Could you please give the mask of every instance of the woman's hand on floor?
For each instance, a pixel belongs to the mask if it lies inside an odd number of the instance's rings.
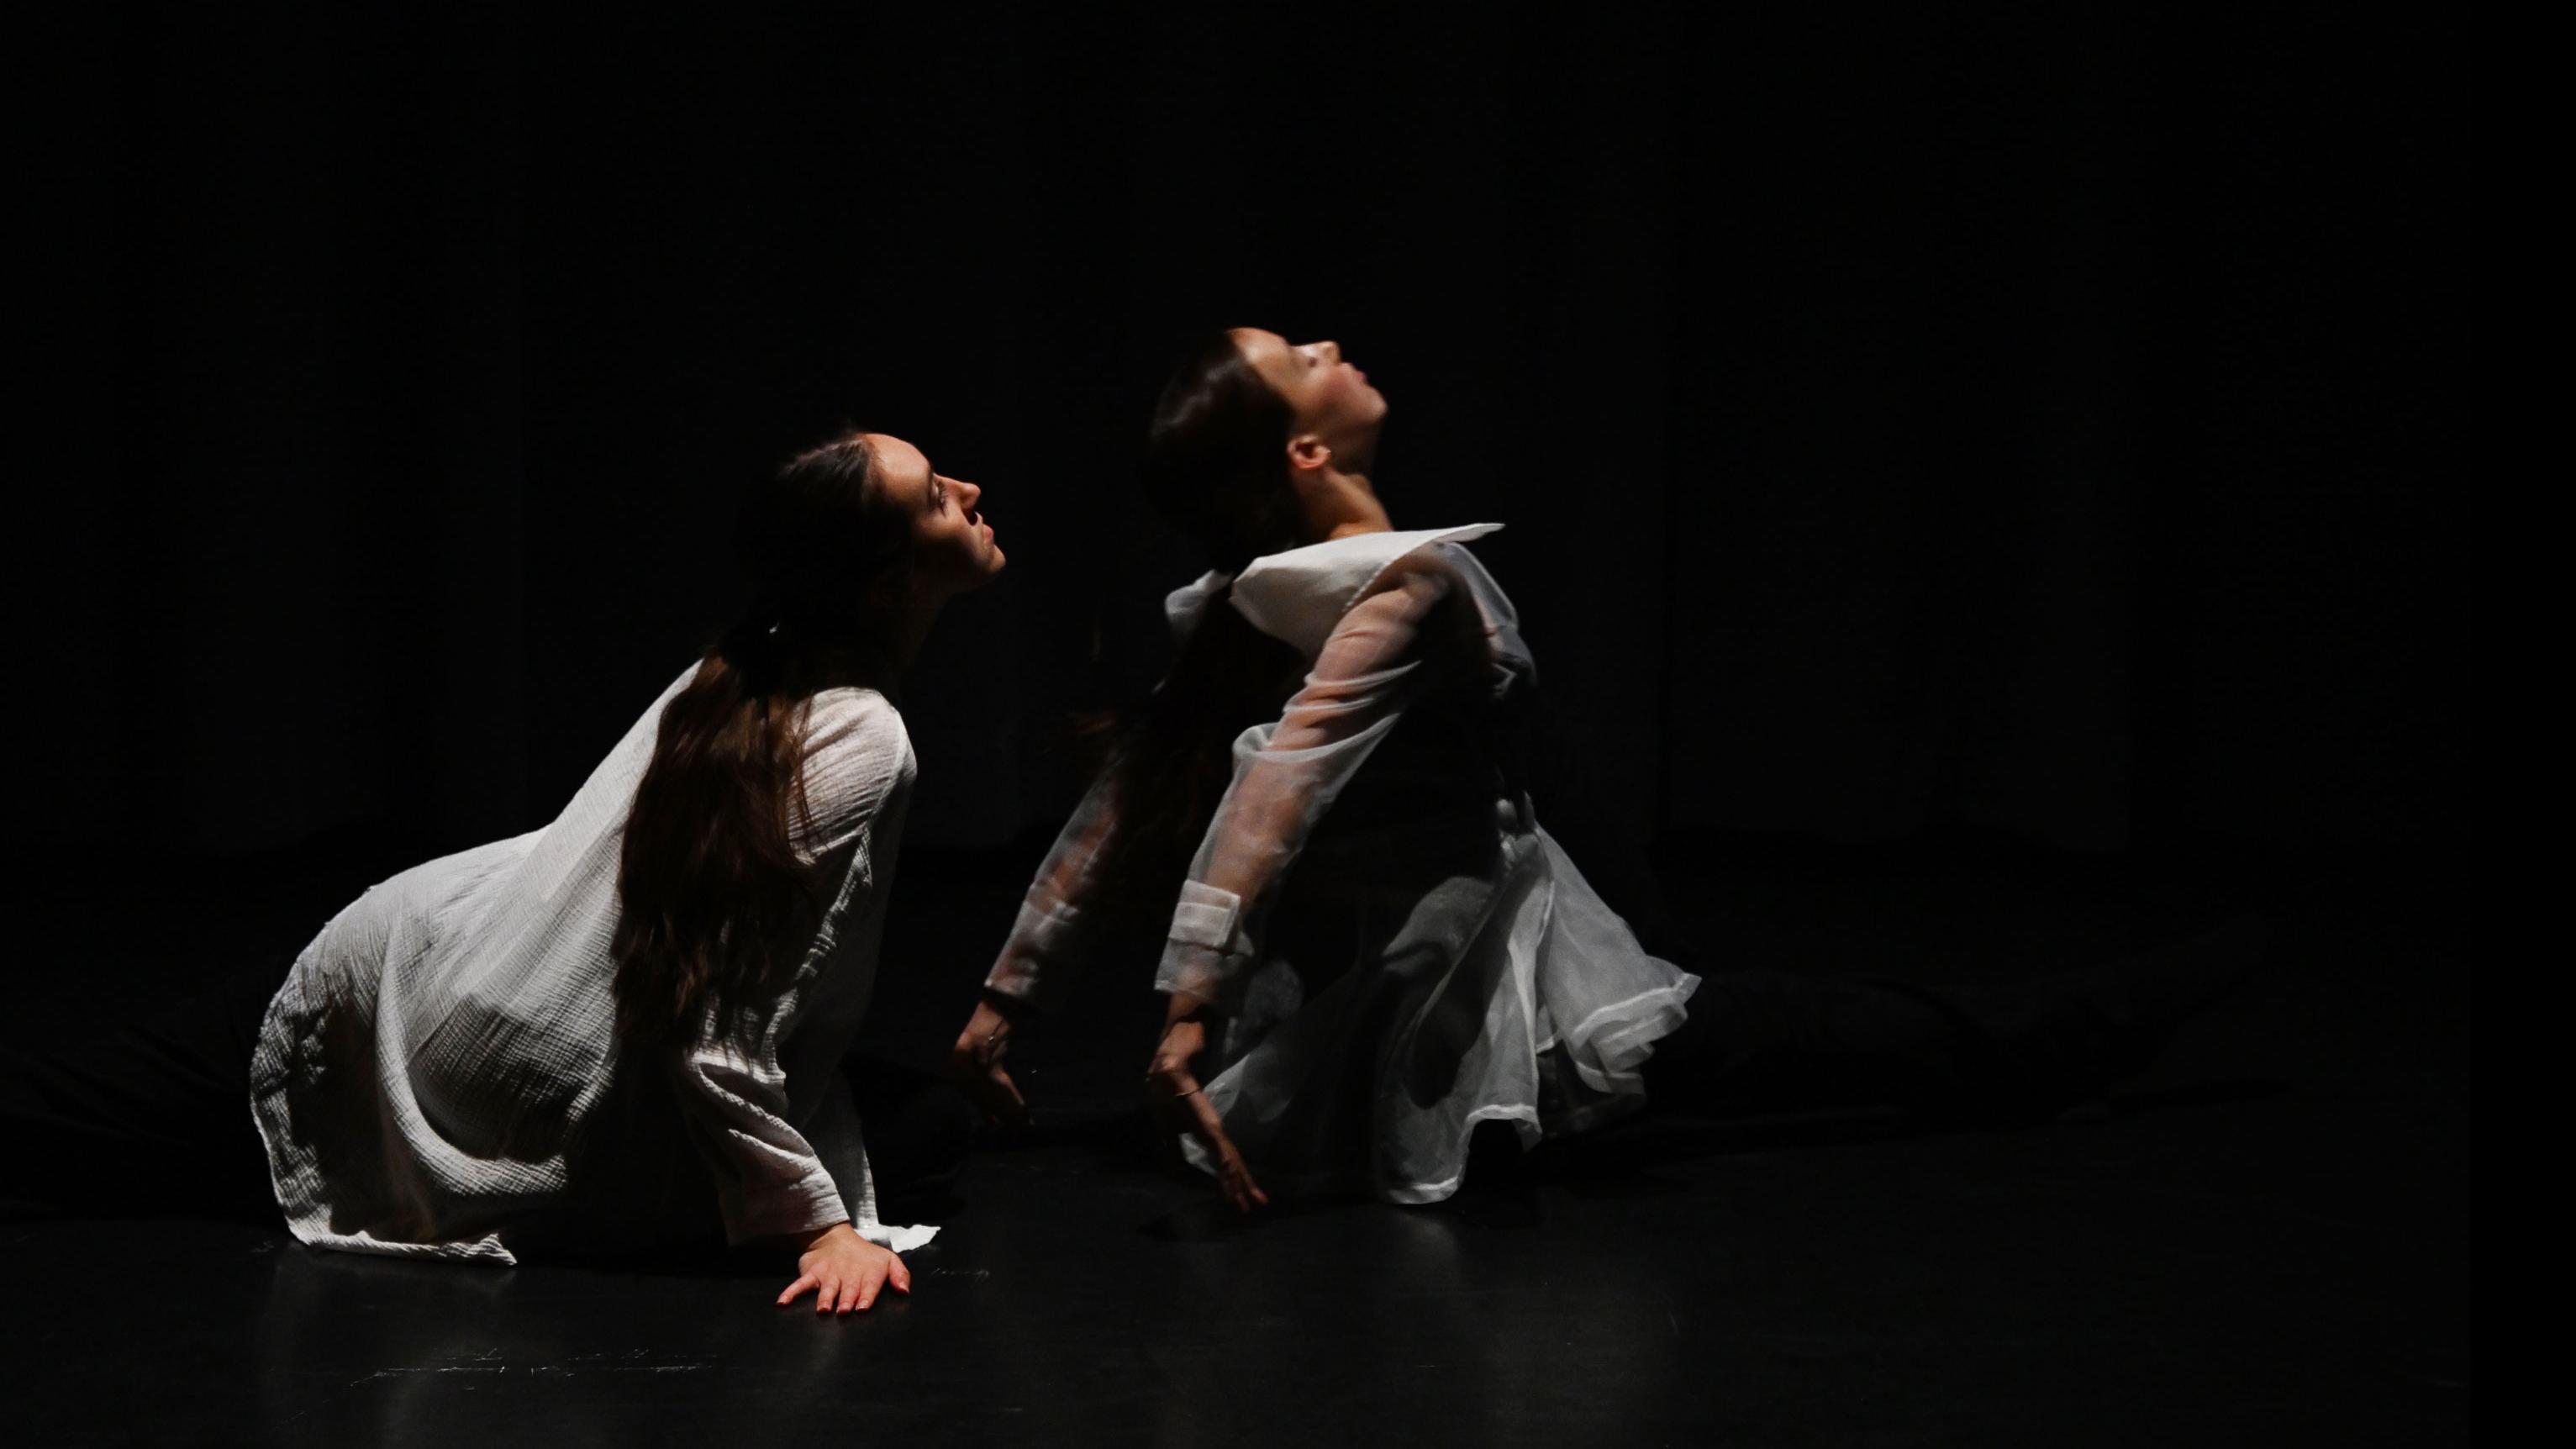
[[[1146,1087],[1150,1107],[1165,1132],[1193,1134],[1217,1163],[1220,1192],[1237,1211],[1246,1213],[1269,1200],[1249,1172],[1241,1154],[1224,1131],[1221,1117],[1190,1069],[1191,1064],[1205,1047],[1205,1025],[1196,1017],[1176,1017],[1169,1025],[1148,1071]]]
[[[1025,1100],[1001,1062],[1009,1046],[1016,1015],[996,994],[987,990],[951,1051],[951,1075],[988,1121],[1014,1129],[1027,1127],[1028,1111]]]
[[[816,1292],[817,1314],[839,1314],[870,1309],[883,1288],[909,1295],[910,1271],[893,1251],[860,1237],[846,1220],[812,1237],[799,1259],[800,1276],[779,1296],[778,1305],[786,1306],[810,1289]]]

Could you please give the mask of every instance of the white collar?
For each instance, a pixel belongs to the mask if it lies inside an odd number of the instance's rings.
[[[1500,530],[1502,524],[1486,523],[1443,529],[1360,533],[1256,558],[1235,581],[1231,597],[1234,607],[1256,627],[1314,658],[1342,616],[1383,572],[1401,558],[1438,543],[1471,540]]]

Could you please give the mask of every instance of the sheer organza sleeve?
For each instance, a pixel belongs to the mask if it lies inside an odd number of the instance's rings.
[[[1013,928],[986,980],[986,988],[1043,1010],[1061,1003],[1088,962],[1098,914],[1088,903],[1094,880],[1093,868],[1115,825],[1111,773],[1104,772],[1070,818],[1039,870],[1021,906]]]
[[[1433,679],[1447,642],[1467,637],[1438,626],[1450,617],[1439,607],[1456,586],[1449,574],[1423,555],[1383,572],[1335,624],[1305,681],[1277,723],[1247,731],[1236,743],[1234,773],[1182,888],[1157,977],[1157,989],[1194,998],[1228,1013],[1235,1011],[1257,949],[1263,914],[1316,824],[1345,784]]]

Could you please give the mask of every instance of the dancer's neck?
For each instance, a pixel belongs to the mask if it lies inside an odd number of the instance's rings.
[[[1308,541],[1319,542],[1393,530],[1393,525],[1366,472],[1327,468],[1315,480],[1300,487]]]

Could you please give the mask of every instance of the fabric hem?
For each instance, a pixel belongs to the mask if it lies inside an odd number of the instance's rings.
[[[1636,1069],[1652,1056],[1655,1042],[1679,1029],[1686,1017],[1686,1003],[1699,985],[1699,978],[1685,973],[1677,983],[1651,990],[1595,1010],[1574,1028],[1557,1034],[1578,1077],[1595,1091],[1624,1092],[1640,1090]]]
[[[1540,1120],[1536,1107],[1527,1105],[1491,1104],[1468,1112],[1457,1138],[1460,1170],[1437,1182],[1387,1185],[1369,1173],[1343,1172],[1269,1175],[1256,1173],[1256,1178],[1290,1195],[1304,1196],[1341,1190],[1356,1191],[1397,1205],[1420,1205],[1444,1200],[1454,1195],[1463,1180],[1466,1143],[1475,1126],[1488,1121],[1505,1120],[1515,1122],[1522,1130],[1518,1134],[1525,1149],[1552,1135]],[[1190,1164],[1212,1177],[1217,1175],[1204,1147],[1193,1138],[1183,1138],[1183,1152]]]

